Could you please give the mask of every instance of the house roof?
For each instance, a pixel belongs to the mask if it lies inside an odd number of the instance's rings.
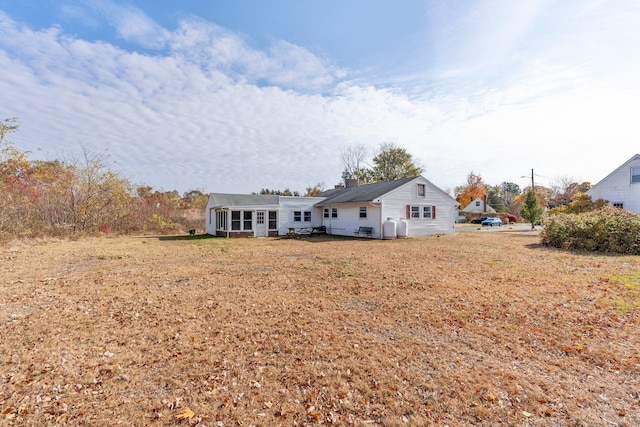
[[[381,182],[353,187],[327,190],[317,197],[326,197],[326,199],[316,204],[317,205],[334,204],[372,201],[388,193],[417,178],[418,177],[413,177],[390,181]]]
[[[279,195],[238,194],[210,193],[210,196],[213,201],[215,206],[242,206],[265,205],[277,205],[279,202]]]
[[[298,200],[306,199],[312,202],[311,199],[316,199],[315,207],[330,204],[338,204],[364,202],[371,202],[414,180],[422,177],[417,175],[417,177],[405,178],[392,181],[387,181],[346,188],[331,189],[324,192],[313,198],[297,197],[290,198]],[[280,204],[283,199],[289,199],[289,197],[285,197],[281,199],[278,195],[239,194],[211,193],[209,207],[244,207],[255,206],[276,205]],[[440,189],[425,179],[428,184],[448,197],[454,200],[451,196]]]
[[[635,160],[636,160],[640,159],[640,154],[635,154],[635,155],[625,162],[604,178],[594,185],[592,187],[587,193],[589,194],[591,190],[595,189],[597,187],[602,183],[622,169],[624,168],[630,163]]]

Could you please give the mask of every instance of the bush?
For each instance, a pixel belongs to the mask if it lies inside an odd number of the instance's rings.
[[[580,214],[566,214],[562,213],[550,217],[545,223],[545,227],[541,235],[543,245],[567,249],[603,252],[607,253],[640,255],[640,215],[635,214],[618,208],[605,207],[597,210]]]

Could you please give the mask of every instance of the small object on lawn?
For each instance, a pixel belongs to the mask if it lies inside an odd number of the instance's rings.
[[[188,231],[190,235],[194,235],[196,234],[196,230],[194,229],[189,229]]]
[[[178,413],[175,417],[177,420],[188,419],[186,420],[191,420],[195,415],[195,414],[190,408],[186,407],[180,409]]]

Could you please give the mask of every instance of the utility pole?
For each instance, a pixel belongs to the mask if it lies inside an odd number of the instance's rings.
[[[535,191],[534,180],[534,169],[532,169],[531,174],[531,190],[534,191]]]

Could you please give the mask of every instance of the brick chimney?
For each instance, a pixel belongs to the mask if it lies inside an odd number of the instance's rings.
[[[351,179],[347,179],[345,180],[346,188],[358,187],[359,185],[359,180],[357,179],[353,179],[353,178]]]

